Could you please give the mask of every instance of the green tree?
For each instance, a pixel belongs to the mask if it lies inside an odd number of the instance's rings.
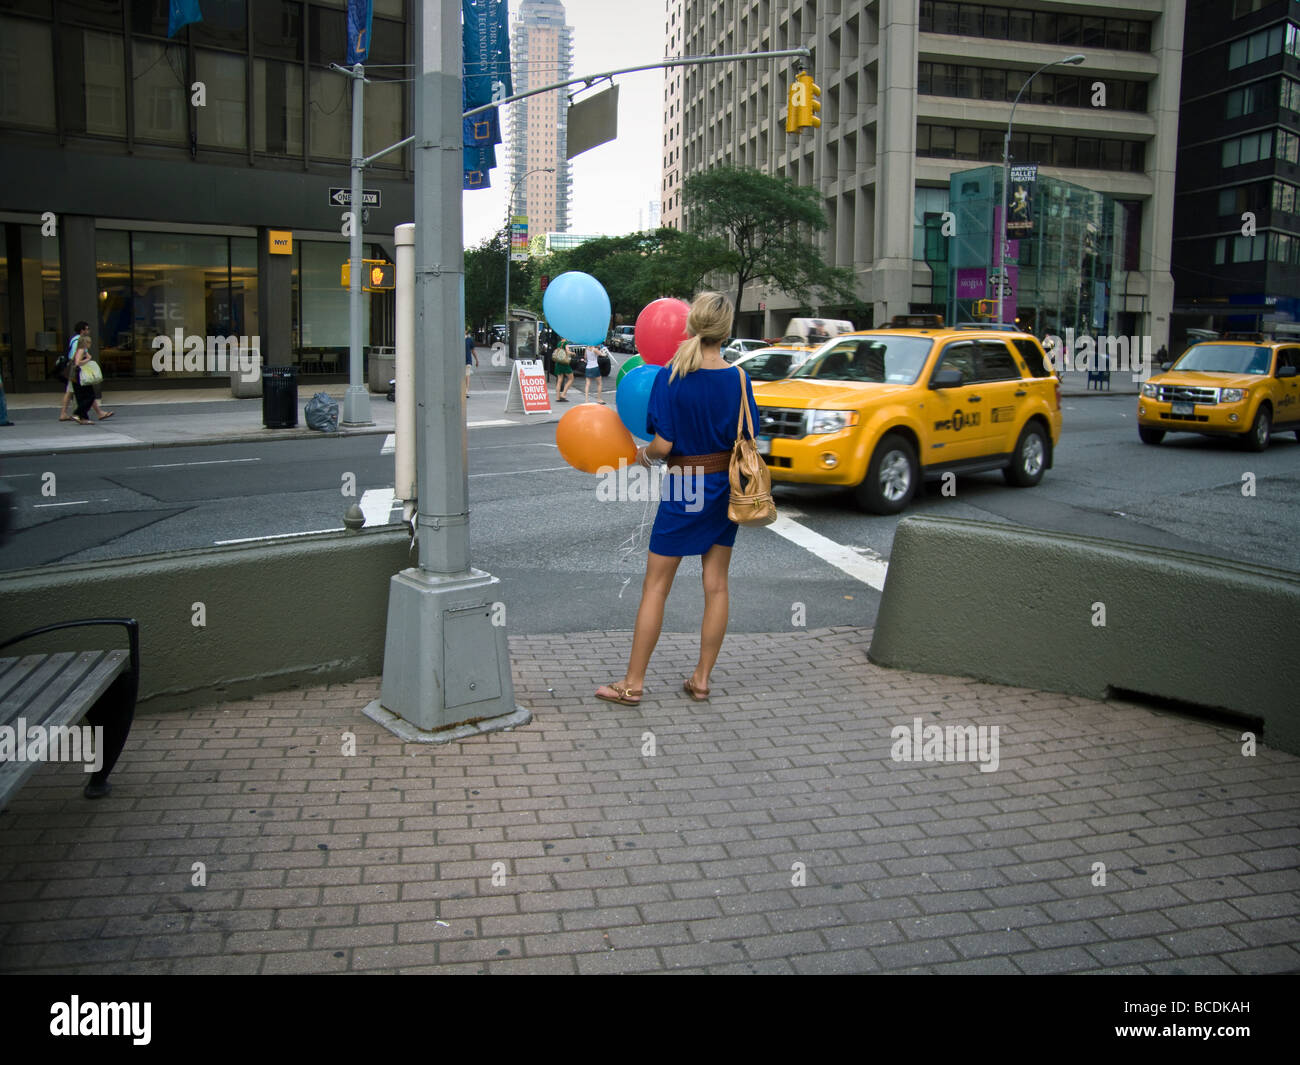
[[[735,306],[739,309],[745,288],[751,282],[773,283],[800,303],[812,304],[814,291],[833,301],[857,303],[852,270],[826,265],[812,236],[828,228],[822,198],[814,188],[799,185],[786,178],[770,176],[754,169],[721,167],[695,173],[685,179],[684,196],[690,233],[698,242],[691,246],[700,266],[707,266],[709,272],[733,275]]]
[[[505,266],[506,246],[503,231],[498,231],[465,252],[465,296],[467,322],[476,330],[487,331],[494,322],[504,321],[505,311]],[[533,288],[534,263],[530,260],[526,262],[511,262],[510,291],[511,303],[516,306],[529,305],[529,295]]]

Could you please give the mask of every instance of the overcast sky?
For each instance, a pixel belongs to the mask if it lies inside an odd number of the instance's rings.
[[[659,197],[661,176],[664,70],[625,74],[614,79],[620,92],[617,140],[592,148],[572,160],[574,178],[570,203],[570,232],[621,235],[648,223],[648,204]],[[573,77],[661,60],[666,47],[664,0],[563,0],[574,44]],[[502,146],[497,146],[501,164],[491,172],[492,188],[464,192],[464,246],[470,248],[504,226],[507,200],[511,184]],[[519,0],[509,4],[512,21],[518,12]],[[503,113],[503,129],[508,129],[508,104]],[[595,94],[601,88],[592,88],[580,98]]]

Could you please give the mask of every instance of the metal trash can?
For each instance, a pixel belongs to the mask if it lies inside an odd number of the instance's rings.
[[[298,372],[296,367],[290,366],[265,367],[262,372],[263,425],[267,428],[296,428],[298,424]]]

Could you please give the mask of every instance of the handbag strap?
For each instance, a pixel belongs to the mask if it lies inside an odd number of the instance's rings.
[[[741,392],[736,439],[738,444],[742,438],[742,429],[746,429],[751,439],[755,436],[754,429],[748,399],[747,376],[741,367],[737,366],[736,368],[740,376]]]

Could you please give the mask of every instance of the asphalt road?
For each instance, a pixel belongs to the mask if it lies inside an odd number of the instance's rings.
[[[212,546],[216,543],[341,528],[345,508],[364,499],[370,522],[401,518],[391,507],[392,457],[382,453],[383,435],[40,456],[7,460],[1,473],[20,493],[15,536],[0,551],[0,570]],[[1300,445],[1290,433],[1259,455],[1226,442],[1174,436],[1155,449],[1137,441],[1132,396],[1065,399],[1065,429],[1054,467],[1036,489],[1011,489],[997,473],[961,478],[951,498],[934,485],[904,513],[967,517],[1171,548],[1300,571]],[[474,564],[501,578],[511,632],[522,634],[630,629],[633,621],[654,503],[600,501],[595,478],[568,468],[555,449],[552,425],[529,425],[470,429],[471,544]],[[827,490],[778,487],[782,523],[769,529],[741,530],[732,564],[731,628],[735,631],[784,631],[801,621],[808,626],[873,625],[897,519],[863,515],[842,495]],[[665,620],[666,631],[689,631],[699,623],[699,560],[685,560]]]

